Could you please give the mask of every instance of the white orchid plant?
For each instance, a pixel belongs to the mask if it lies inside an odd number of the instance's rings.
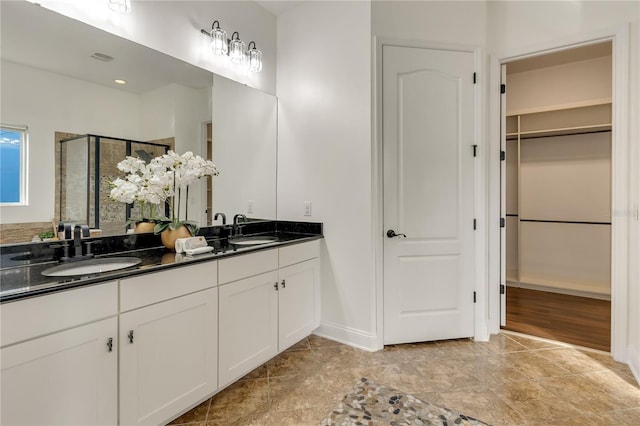
[[[190,152],[181,155],[169,150],[168,153],[150,160],[148,164],[138,158],[128,156],[116,166],[127,175],[123,178],[117,178],[111,184],[110,198],[122,202],[129,203],[140,202],[142,218],[138,219],[131,219],[128,223],[144,221],[156,223],[154,233],[158,234],[167,229],[175,230],[182,226],[186,226],[192,236],[198,233],[198,223],[188,220],[188,207],[189,185],[206,176],[217,176],[219,173],[214,163]],[[156,213],[158,206],[164,203],[170,204],[171,218]],[[181,195],[184,189],[185,195],[185,220],[180,220]]]

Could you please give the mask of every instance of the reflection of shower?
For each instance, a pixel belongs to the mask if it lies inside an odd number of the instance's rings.
[[[143,150],[136,150],[135,152],[139,158],[143,160],[144,162],[148,163],[152,160],[153,156],[149,153]]]
[[[86,224],[93,228],[101,228],[105,235],[124,233],[126,227],[125,223],[131,217],[136,215],[138,207],[111,200],[109,194],[111,189],[109,182],[125,175],[117,169],[117,164],[127,156],[137,156],[147,163],[154,157],[164,154],[170,149],[169,145],[150,142],[143,142],[89,134],[60,141],[60,173],[59,177],[60,199],[60,220]]]

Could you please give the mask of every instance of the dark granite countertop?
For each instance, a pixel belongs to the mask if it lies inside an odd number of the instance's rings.
[[[150,273],[207,261],[310,241],[322,238],[322,224],[274,221],[260,221],[246,224],[244,236],[255,235],[275,236],[279,239],[273,243],[245,246],[235,245],[228,242],[228,226],[202,228],[199,234],[205,236],[209,245],[215,248],[213,252],[191,256],[176,253],[165,248],[159,244],[159,237],[152,234],[142,234],[105,238],[100,239],[100,245],[96,245],[96,258],[107,257],[137,257],[142,262],[130,268],[96,274],[70,277],[50,277],[42,275],[43,271],[58,264],[59,250],[50,249],[51,244],[42,243],[5,246],[0,246],[0,303],[8,302],[62,290],[110,281],[141,274]]]

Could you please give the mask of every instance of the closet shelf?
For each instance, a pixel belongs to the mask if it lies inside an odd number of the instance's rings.
[[[507,133],[506,136],[507,140],[517,140],[519,134],[521,140],[554,136],[563,136],[601,132],[611,131],[612,127],[611,123],[604,123],[606,124],[601,124],[581,126],[562,128],[525,131],[518,133]]]
[[[537,219],[524,219],[522,218],[518,220],[521,222],[551,223],[569,224],[592,225],[611,225],[611,222],[607,221],[603,222],[604,221],[585,221],[563,220]]]
[[[612,127],[611,123],[604,123],[606,124],[601,124],[581,126],[562,128],[528,131],[520,132],[521,139],[528,139],[542,137],[557,136],[561,136],[590,133],[610,131]]]

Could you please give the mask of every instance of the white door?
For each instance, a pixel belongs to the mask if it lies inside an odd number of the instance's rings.
[[[120,317],[120,425],[150,424],[164,424],[183,409],[200,401],[217,390],[217,330],[218,288],[213,288],[124,313]]]
[[[383,46],[383,112],[384,233],[384,340],[387,344],[469,337],[474,335],[474,203],[473,196],[474,174],[474,92],[473,88],[474,54],[469,52],[390,46]]]
[[[105,320],[74,328],[4,348],[0,352],[2,366],[0,424],[5,425],[112,425],[117,424],[117,371],[118,365],[117,318],[113,317]]]

